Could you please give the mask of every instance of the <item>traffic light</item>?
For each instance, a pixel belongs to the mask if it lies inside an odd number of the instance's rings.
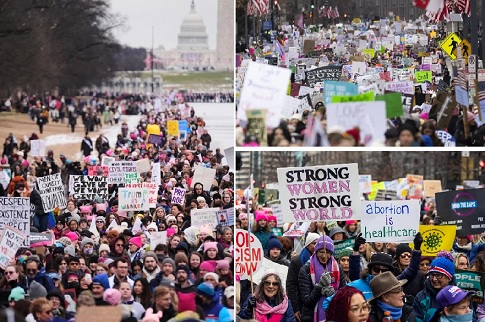
[[[309,14],[310,19],[311,17],[312,19],[312,15],[313,15],[311,11]]]
[[[311,9],[314,9],[315,8],[314,1],[312,0],[311,3]]]
[[[479,161],[479,165],[481,169],[485,168],[485,159],[484,161],[483,159]]]

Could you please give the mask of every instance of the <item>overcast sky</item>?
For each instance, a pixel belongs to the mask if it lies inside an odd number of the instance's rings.
[[[112,12],[126,17],[127,30],[117,30],[114,35],[122,44],[134,47],[144,47],[150,49],[152,45],[152,26],[154,26],[154,48],[162,45],[167,49],[175,49],[177,45],[177,38],[180,31],[180,26],[185,16],[189,13],[190,9],[191,0],[111,0],[111,8]],[[217,0],[195,0],[195,4],[196,12],[202,17],[205,24],[209,40],[209,46],[212,50],[216,48],[217,25]]]

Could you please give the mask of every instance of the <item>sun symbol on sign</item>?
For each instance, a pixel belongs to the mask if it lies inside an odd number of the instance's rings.
[[[432,251],[437,251],[441,245],[442,243],[442,237],[439,233],[435,232],[430,232],[426,237],[424,241],[425,244],[427,248],[428,248]]]

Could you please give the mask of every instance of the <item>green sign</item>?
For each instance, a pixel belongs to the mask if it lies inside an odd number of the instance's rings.
[[[472,302],[482,304],[484,301],[483,291],[485,287],[485,273],[478,272],[472,271],[468,271],[456,269],[455,272],[456,285],[462,289],[468,291],[473,291],[477,292],[472,296]]]
[[[401,93],[387,93],[389,94],[380,95],[376,95],[375,101],[385,101],[386,105],[386,117],[388,118],[392,118],[402,116],[403,112],[402,103]]]
[[[430,82],[431,84],[432,80],[432,72],[430,71],[416,71],[415,74],[415,78],[417,83],[422,83],[426,81]]]
[[[351,248],[352,250],[355,241],[355,237],[352,237],[352,238],[342,241],[335,242],[334,247],[334,257],[336,258],[340,258],[341,255],[340,255],[343,250],[347,248]]]
[[[348,96],[332,96],[332,103],[338,103],[353,102],[370,101],[374,101],[374,91],[370,91],[368,92],[356,95]]]

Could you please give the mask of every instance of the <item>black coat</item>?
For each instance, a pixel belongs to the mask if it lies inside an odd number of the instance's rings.
[[[30,199],[31,205],[34,205],[35,207],[35,214],[38,215],[45,215],[45,212],[42,204],[42,200],[40,194],[37,189],[38,188],[34,188],[31,193],[30,195]]]
[[[313,322],[314,309],[320,298],[322,297],[321,292],[321,287],[317,285],[316,287],[311,280],[310,271],[310,264],[309,262],[304,265],[301,268],[298,275],[298,281],[300,288],[300,296],[302,299],[301,320],[304,321]],[[339,288],[340,288],[346,285],[344,272],[339,264],[340,276],[340,281]]]
[[[402,315],[400,319],[401,322],[416,322],[416,317],[411,306],[405,304],[403,308],[402,309]],[[374,303],[371,310],[370,314],[370,318],[372,322],[380,322],[383,320],[384,314],[382,310]]]
[[[290,264],[288,271],[286,282],[286,289],[287,295],[290,301],[293,308],[294,312],[300,312],[302,307],[302,299],[300,295],[300,289],[298,279],[299,272],[302,266],[299,254],[293,258]]]

